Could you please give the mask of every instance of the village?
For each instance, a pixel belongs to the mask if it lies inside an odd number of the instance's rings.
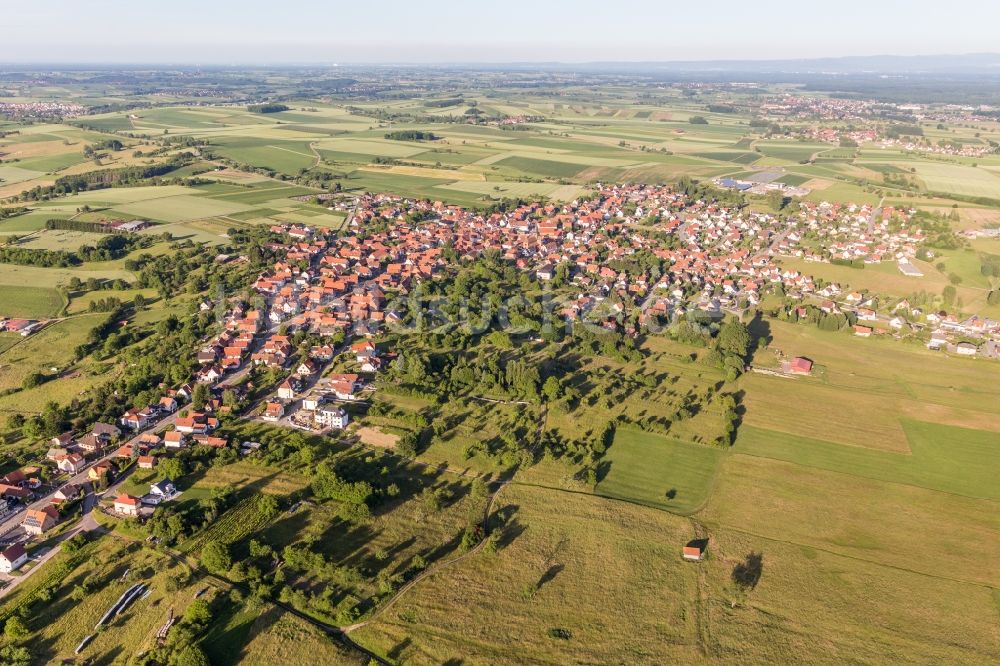
[[[718,320],[727,313],[740,316],[776,292],[798,304],[788,313],[793,319],[807,319],[811,307],[827,315],[844,314],[855,337],[922,332],[928,347],[967,356],[998,356],[1000,322],[912,306],[907,300],[851,290],[781,266],[782,257],[814,262],[896,262],[906,276],[926,237],[909,210],[849,204],[803,203],[789,216],[729,209],[663,186],[601,186],[595,199],[563,205],[530,203],[486,214],[444,204],[381,194],[325,203],[351,209],[349,232],[341,235],[299,224],[274,224],[269,248],[283,257],[251,285],[263,303],[251,306],[236,298],[226,304],[221,331],[196,351],[200,368],[189,384],[165,389],[157,403],[128,408],[116,424],[97,423],[84,433],[66,433],[53,439],[43,462],[17,470],[0,479],[6,519],[0,527],[0,574],[12,574],[28,560],[25,544],[92,510],[143,521],[178,494],[172,478],[161,476],[140,496],[119,491],[120,484],[133,469],[155,470],[163,457],[188,446],[235,447],[239,455],[254,455],[260,444],[230,441],[213,433],[231,408],[222,398],[227,390],[243,398],[251,368],[274,370],[276,383],[245,410],[245,418],[321,434],[343,430],[351,424],[350,406],[370,399],[376,376],[395,355],[374,343],[382,330],[404,320],[393,298],[408,294],[419,283],[444,273],[450,261],[495,252],[557,293],[558,316],[567,323],[583,323],[633,336],[694,312]],[[783,363],[781,373],[808,376],[813,361],[796,357]],[[303,354],[294,348],[290,336],[303,331],[318,341]],[[205,300],[200,309],[209,311],[218,305]]]

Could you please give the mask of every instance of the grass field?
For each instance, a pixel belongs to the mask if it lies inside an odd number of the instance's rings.
[[[1000,175],[982,168],[974,168],[970,166],[918,162],[913,164],[918,176],[924,181],[928,189],[935,192],[952,193],[963,195],[1000,198]]]
[[[691,663],[699,660],[695,606],[697,571],[677,558],[678,548],[693,534],[687,520],[666,513],[589,496],[532,487],[513,486],[505,490],[498,507],[511,514],[497,555],[477,555],[422,583],[419,593],[405,598],[374,623],[351,636],[400,664],[439,664],[458,659],[469,663],[524,664],[643,662]],[[551,629],[565,629],[571,636],[569,641],[548,636]]]
[[[720,449],[675,441],[660,435],[620,427],[616,432],[614,442],[602,460],[604,477],[596,487],[595,492],[600,495],[636,502],[681,513],[697,510],[708,498],[716,468],[723,453]]]
[[[48,287],[0,285],[0,317],[39,319],[49,318],[58,315],[64,306],[63,298],[59,291]]]

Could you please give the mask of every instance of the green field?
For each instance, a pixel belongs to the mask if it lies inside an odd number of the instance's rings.
[[[604,477],[595,488],[595,492],[599,495],[635,502],[680,513],[686,513],[696,510],[707,500],[717,466],[723,453],[720,449],[675,441],[665,436],[620,427],[616,432],[614,441],[602,461]]]
[[[47,287],[0,285],[0,317],[39,319],[54,317],[60,313],[64,306],[63,296],[57,290]]]

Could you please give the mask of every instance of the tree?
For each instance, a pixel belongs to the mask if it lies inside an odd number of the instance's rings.
[[[36,387],[45,382],[46,378],[44,374],[38,372],[34,372],[27,375],[22,382],[22,387],[25,391]]]
[[[562,393],[562,387],[557,377],[551,376],[546,379],[542,389],[547,401],[554,402],[560,398]]]
[[[751,342],[751,337],[747,326],[738,320],[733,319],[724,323],[719,333],[717,341],[717,349],[726,354],[730,354],[739,357],[741,360],[745,358],[749,350]]]
[[[949,284],[944,287],[942,291],[942,296],[943,300],[946,305],[950,306],[954,304],[957,292],[955,287]]]
[[[261,493],[257,498],[256,503],[257,513],[265,520],[269,520],[275,517],[279,510],[278,500],[273,495]]]
[[[173,655],[170,663],[174,666],[210,666],[210,663],[205,654],[197,646],[189,645]]]
[[[208,603],[202,599],[196,599],[190,603],[184,613],[183,620],[190,625],[206,625],[210,622],[212,615]]]
[[[7,666],[27,666],[31,663],[32,657],[31,653],[25,647],[6,646],[0,650],[0,664]]]
[[[218,575],[225,574],[232,567],[232,559],[228,548],[225,544],[215,541],[208,541],[202,549],[201,560],[201,564],[211,572]]]
[[[205,408],[210,396],[207,385],[200,383],[195,385],[192,397],[192,408],[199,411]]]
[[[31,634],[30,630],[25,623],[23,619],[15,615],[8,619],[4,626],[4,633],[7,638],[13,641],[22,640]]]

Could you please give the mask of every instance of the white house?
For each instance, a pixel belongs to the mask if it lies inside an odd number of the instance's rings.
[[[349,415],[341,408],[331,405],[325,405],[316,411],[314,419],[319,424],[336,429],[343,429],[349,424]]]
[[[80,455],[76,453],[71,453],[57,460],[57,466],[60,471],[66,472],[72,474],[77,474],[82,470],[85,464],[84,458]]]
[[[178,449],[184,447],[185,443],[185,435],[179,431],[175,430],[164,433],[163,437],[164,447],[169,448]]]
[[[150,485],[150,495],[165,498],[171,497],[177,492],[174,483],[169,479],[164,479],[156,483]]]
[[[0,553],[0,572],[5,573],[9,573],[15,571],[27,561],[28,557],[26,550],[22,544],[13,544]]]

